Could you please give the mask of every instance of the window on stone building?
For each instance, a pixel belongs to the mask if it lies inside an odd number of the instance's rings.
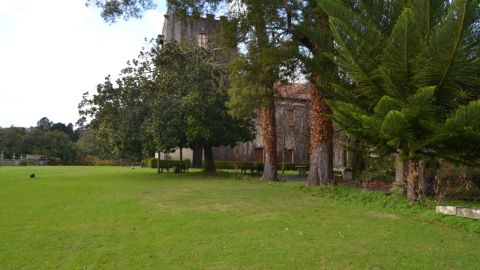
[[[199,47],[206,48],[208,41],[208,36],[204,33],[199,33],[198,35],[197,33],[196,40],[197,44]]]
[[[265,161],[263,159],[264,154],[263,153],[263,148],[255,148],[254,157],[254,162],[261,162]]]
[[[294,111],[292,109],[288,109],[287,111],[286,109],[286,117],[288,121],[293,121],[294,115]]]

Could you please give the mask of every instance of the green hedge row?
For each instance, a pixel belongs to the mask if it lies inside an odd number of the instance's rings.
[[[215,167],[217,169],[235,169],[258,170],[263,171],[264,164],[262,163],[255,162],[235,161],[214,161]],[[277,168],[279,170],[281,170],[283,165],[285,170],[297,170],[296,166],[306,166],[308,171],[308,168],[309,164],[305,163],[278,163]]]
[[[180,164],[180,160],[160,160],[160,168],[166,168],[172,166],[179,166]],[[157,158],[150,158],[146,160],[146,163],[147,167],[152,168],[157,168],[157,164],[158,160]],[[191,161],[188,159],[184,159],[183,162],[184,166],[188,167],[187,168],[191,167]]]
[[[215,169],[231,169],[248,170],[260,172],[263,171],[264,165],[265,164],[257,162],[239,161],[214,161]],[[277,170],[282,170],[283,166],[285,170],[297,170],[296,166],[306,166],[308,171],[309,163],[278,163]],[[175,165],[180,166],[180,160],[160,160],[160,168],[166,168]],[[157,168],[157,158],[150,158],[146,160],[147,167],[152,168]],[[186,167],[191,167],[191,161],[185,158],[184,163]]]
[[[83,166],[140,166],[142,162],[141,161],[123,160],[104,160],[97,157],[88,155],[88,156],[81,157],[70,161],[64,161],[57,159],[49,159],[48,161],[48,165],[73,165],[78,166],[76,165]],[[28,162],[27,165],[29,165]]]

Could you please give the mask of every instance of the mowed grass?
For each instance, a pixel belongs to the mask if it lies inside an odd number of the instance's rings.
[[[399,211],[353,200],[338,200],[331,196],[322,196],[322,189],[315,192],[303,189],[303,183],[263,183],[253,178],[237,179],[226,176],[205,176],[200,173],[177,175],[166,173],[157,176],[153,169],[106,167],[0,167],[0,269],[480,269],[480,234],[442,222],[432,222],[420,211]],[[29,175],[34,172],[37,178],[30,179]]]

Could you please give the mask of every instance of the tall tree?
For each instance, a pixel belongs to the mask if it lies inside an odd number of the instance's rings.
[[[334,36],[337,52],[331,57],[342,71],[346,72],[345,80],[349,82],[351,87],[336,87],[336,91],[343,100],[331,101],[334,112],[334,120],[353,134],[365,140],[385,153],[398,152],[404,160],[408,160],[409,166],[407,180],[407,197],[411,200],[417,200],[422,192],[419,186],[419,168],[418,161],[426,153],[432,153],[446,159],[462,162],[474,162],[479,160],[478,142],[480,138],[480,104],[478,100],[470,101],[479,95],[480,81],[478,77],[480,70],[478,54],[480,47],[480,33],[478,25],[480,13],[479,0],[431,1],[425,0],[393,1],[388,5],[368,5],[363,1],[347,5],[338,1],[322,0],[320,4],[330,17],[330,26]]]
[[[128,67],[122,70],[120,77],[114,83],[108,75],[103,83],[98,85],[96,94],[90,97],[87,91],[83,96],[83,98],[79,105],[79,112],[82,117],[80,122],[84,122],[87,118],[91,118],[90,127],[94,130],[96,135],[102,137],[110,143],[116,150],[121,159],[140,160],[144,157],[144,153],[149,151],[149,145],[144,142],[151,140],[144,131],[143,124],[148,115],[146,106],[144,100],[140,98],[141,87],[143,82],[142,77],[137,76],[136,71],[137,61],[128,62]]]
[[[246,46],[246,52],[239,52],[238,56],[230,66],[230,78],[231,82],[230,93],[232,100],[229,105],[234,114],[248,113],[256,109],[261,126],[263,143],[265,151],[264,168],[262,179],[268,181],[277,181],[277,145],[275,105],[276,85],[282,78],[281,65],[287,60],[289,47],[283,36],[279,35],[276,29],[281,21],[277,15],[279,6],[278,1],[251,1],[242,1],[237,5],[242,5],[242,8],[232,8],[229,14],[231,18],[229,24],[234,26],[235,31],[230,31],[236,36],[228,35],[223,36],[227,44],[232,42],[236,46],[242,44]]]
[[[37,121],[37,126],[35,127],[45,132],[50,130],[53,124],[54,123],[47,118],[48,117],[42,117],[41,119]]]
[[[175,42],[170,42],[161,48],[158,46],[150,52],[151,62],[148,66],[153,66],[152,87],[149,87],[148,98],[152,112],[151,123],[154,131],[159,137],[159,141],[164,148],[177,147],[203,148],[205,155],[205,170],[209,171],[214,170],[212,147],[224,145],[234,145],[238,142],[252,140],[252,124],[249,118],[234,119],[227,112],[225,104],[228,100],[224,67],[219,64],[219,57],[223,57],[218,52],[209,48],[192,47],[185,44],[179,44]]]
[[[92,117],[91,127],[96,133],[107,138],[117,149],[119,153],[136,157],[153,148],[159,151],[170,151],[176,148],[205,148],[206,170],[214,170],[212,151],[212,147],[223,145],[234,145],[238,142],[252,139],[252,124],[248,118],[234,119],[228,114],[225,104],[228,99],[226,92],[224,70],[215,58],[217,54],[208,48],[190,47],[172,41],[163,46],[158,42],[149,50],[145,49],[140,53],[139,58],[131,61],[128,67],[123,70],[115,86],[108,77],[105,83],[97,86],[97,94],[91,98],[85,95],[79,107],[82,115]]]
[[[293,0],[291,1],[283,1],[285,10],[286,29],[285,30],[291,34],[292,40],[298,44],[299,48],[297,56],[303,64],[305,74],[309,80],[315,87],[311,87],[311,128],[310,145],[311,149],[310,160],[310,168],[307,180],[307,185],[314,186],[321,184],[330,184],[334,182],[333,167],[333,124],[330,118],[331,110],[325,101],[326,95],[331,87],[331,84],[337,82],[337,70],[334,64],[327,56],[333,52],[334,47],[332,35],[329,26],[329,20],[328,16],[322,8],[318,5],[316,0]]]

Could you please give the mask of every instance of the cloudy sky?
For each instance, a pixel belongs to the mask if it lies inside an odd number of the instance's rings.
[[[97,84],[103,82],[105,76],[109,74],[116,76],[128,60],[134,58],[145,44],[145,38],[152,38],[161,32],[165,10],[165,4],[161,2],[156,10],[147,12],[141,20],[121,21],[110,25],[101,19],[99,10],[93,7],[85,7],[85,0],[0,0],[0,127],[19,126],[36,126],[36,121],[45,116],[54,122],[75,123],[78,118],[77,106],[83,93],[87,91],[94,92]]]

